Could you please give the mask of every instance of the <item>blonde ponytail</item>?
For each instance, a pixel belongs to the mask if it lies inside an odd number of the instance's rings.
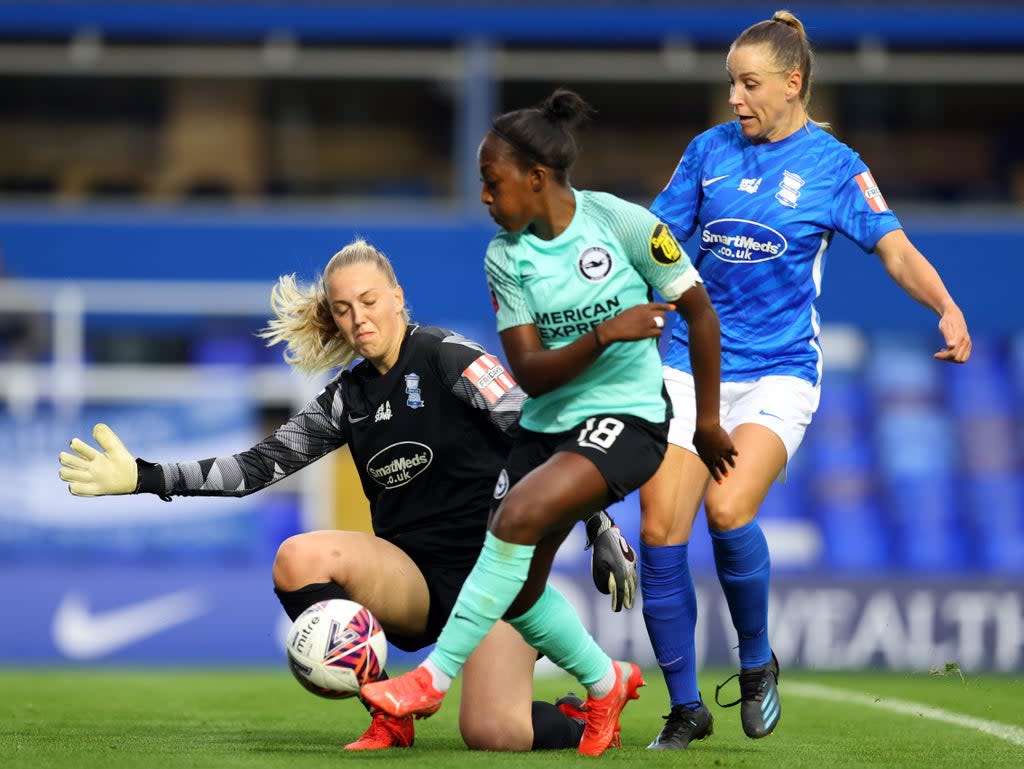
[[[333,319],[325,288],[325,279],[339,269],[357,263],[370,263],[382,271],[393,289],[398,285],[392,265],[385,255],[364,240],[357,239],[335,254],[328,263],[321,275],[317,275],[311,284],[304,286],[297,281],[295,274],[281,276],[271,292],[271,306],[274,316],[258,334],[269,347],[282,342],[287,345],[282,357],[288,364],[312,376],[347,366],[355,359],[356,353],[339,332]],[[407,323],[410,313],[405,309],[404,316]]]

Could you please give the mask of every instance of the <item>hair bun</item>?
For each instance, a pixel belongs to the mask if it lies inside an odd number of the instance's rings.
[[[564,123],[572,127],[591,115],[593,111],[589,104],[577,93],[567,88],[557,88],[539,107],[545,118],[554,123]]]

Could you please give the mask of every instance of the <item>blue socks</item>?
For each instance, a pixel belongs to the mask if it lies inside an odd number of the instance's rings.
[[[644,620],[651,643],[667,684],[671,705],[687,705],[701,700],[697,679],[695,641],[697,610],[696,592],[688,566],[688,544],[654,547],[641,542],[639,549],[641,564],[640,578]]]
[[[771,661],[771,651],[767,631],[770,560],[767,542],[756,519],[741,527],[727,532],[710,530],[717,572],[729,607],[733,623],[738,633],[740,664],[743,669],[759,667]]]

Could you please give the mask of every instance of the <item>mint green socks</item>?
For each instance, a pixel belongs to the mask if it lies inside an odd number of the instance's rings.
[[[453,678],[457,676],[467,659],[515,599],[526,580],[535,547],[504,542],[488,532],[480,555],[462,588],[446,624],[425,664]],[[562,594],[549,584],[537,602],[524,614],[510,621],[528,643],[575,677],[589,689],[605,690],[610,670],[614,679],[611,660],[586,630],[575,611]]]
[[[522,635],[526,642],[541,652],[557,665],[571,674],[589,689],[602,682],[611,669],[612,660],[598,645],[582,624],[576,612],[560,592],[548,584],[538,601],[526,612],[510,622]]]
[[[454,678],[459,672],[469,656],[506,611],[526,581],[535,547],[531,545],[521,545],[504,542],[487,531],[483,549],[461,590],[452,611],[428,660],[442,672]]]

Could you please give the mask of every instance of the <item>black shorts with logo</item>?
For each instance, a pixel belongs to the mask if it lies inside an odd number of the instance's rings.
[[[426,629],[422,634],[415,636],[406,636],[388,632],[387,641],[403,651],[416,651],[435,642],[448,619],[462,586],[473,567],[474,563],[458,566],[443,566],[416,560],[415,555],[409,554],[416,563],[426,582],[430,597]]]
[[[557,433],[539,433],[521,428],[498,484],[506,483],[506,490],[531,471],[545,462],[556,452],[565,451],[579,454],[591,460],[603,476],[609,488],[613,501],[619,501],[652,477],[659,467],[666,451],[669,422],[653,423],[635,416],[620,414],[602,414],[590,418],[568,431]],[[499,487],[492,502],[492,510],[497,507],[504,495]]]

